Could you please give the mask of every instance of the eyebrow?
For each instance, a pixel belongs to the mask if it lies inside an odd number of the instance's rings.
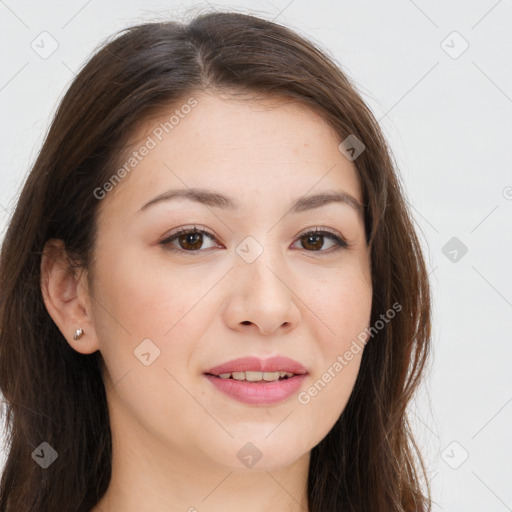
[[[164,192],[143,205],[137,213],[139,213],[158,203],[165,201],[170,201],[176,199],[186,199],[200,203],[210,207],[220,208],[230,210],[236,210],[239,206],[237,201],[230,197],[213,191],[201,188],[189,188],[187,189],[175,189]],[[356,199],[351,195],[343,191],[330,191],[308,196],[304,196],[296,199],[287,213],[298,213],[322,207],[329,204],[336,203],[346,204],[356,210],[357,213],[364,216],[364,206]]]

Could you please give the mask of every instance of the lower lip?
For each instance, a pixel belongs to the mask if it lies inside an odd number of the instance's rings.
[[[270,382],[263,381],[257,382],[239,381],[232,379],[224,379],[210,375],[204,376],[219,390],[229,396],[241,402],[253,405],[266,405],[278,403],[287,399],[294,395],[301,387],[307,374],[301,375],[296,375],[287,379]]]

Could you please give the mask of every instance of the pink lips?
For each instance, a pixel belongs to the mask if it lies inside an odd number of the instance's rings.
[[[272,358],[263,360],[255,357],[246,357],[230,361],[214,367],[205,372],[205,377],[219,390],[225,394],[241,402],[253,405],[271,405],[285,400],[293,395],[300,389],[307,374],[307,369],[301,364],[289,358],[281,356],[277,356]],[[223,379],[217,376],[224,373],[242,372],[246,371],[271,372],[281,371],[296,374],[292,377],[272,382],[263,381],[257,382],[239,381],[232,379]]]
[[[302,365],[296,361],[287,357],[280,356],[276,356],[271,358],[262,360],[256,357],[246,357],[233,360],[214,367],[206,371],[207,374],[219,375],[223,373],[242,372],[249,371],[268,372],[283,371],[298,374],[303,374],[307,373],[307,369]]]

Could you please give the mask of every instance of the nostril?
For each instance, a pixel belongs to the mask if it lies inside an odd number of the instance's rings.
[[[242,324],[246,325],[250,325],[252,323],[249,321],[243,321]]]

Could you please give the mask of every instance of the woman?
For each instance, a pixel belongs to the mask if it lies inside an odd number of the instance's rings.
[[[267,511],[425,511],[431,508],[422,488],[424,471],[407,424],[406,408],[419,381],[430,346],[430,295],[424,261],[384,138],[375,119],[346,77],[321,51],[287,28],[255,17],[227,12],[198,16],[188,24],[153,23],[132,27],[102,47],[78,74],[61,103],[41,151],[23,189],[3,243],[0,264],[0,386],[6,402],[8,456],[1,482],[0,511]]]

